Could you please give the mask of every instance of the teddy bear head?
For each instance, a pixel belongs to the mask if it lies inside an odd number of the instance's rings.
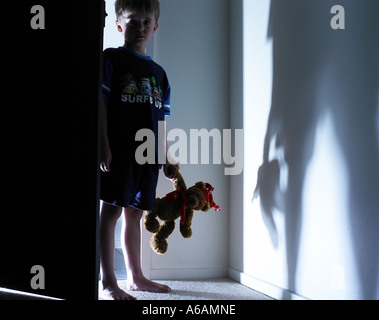
[[[197,182],[194,187],[190,187],[187,191],[187,206],[194,210],[199,211],[208,212],[211,208],[215,208],[216,211],[220,211],[220,207],[214,203],[213,199],[213,195],[212,193],[214,189],[210,184],[202,182]]]

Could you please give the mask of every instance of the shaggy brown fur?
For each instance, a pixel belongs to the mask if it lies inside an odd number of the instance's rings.
[[[191,226],[193,215],[193,210],[200,210],[207,213],[213,206],[217,212],[221,209],[214,203],[212,193],[213,189],[210,185],[203,182],[197,182],[194,187],[187,188],[183,178],[175,166],[170,166],[168,170],[169,175],[173,174],[175,177],[173,184],[175,191],[162,198],[156,198],[156,207],[153,211],[149,211],[145,216],[145,227],[149,232],[153,233],[150,243],[153,250],[159,254],[164,254],[167,250],[168,245],[166,240],[171,234],[175,227],[175,220],[181,216],[180,231],[184,238],[190,238],[192,234]],[[157,219],[163,220],[160,225]]]

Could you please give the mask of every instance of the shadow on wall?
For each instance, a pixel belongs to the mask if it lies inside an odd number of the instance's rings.
[[[338,4],[344,6],[346,30],[332,30],[331,20],[335,14],[331,14],[332,2],[325,0],[271,0],[269,35],[273,40],[273,74],[272,103],[264,145],[264,161],[258,172],[258,182],[254,197],[260,198],[263,217],[274,244],[277,245],[278,238],[273,216],[273,208],[278,207],[285,215],[285,226],[288,273],[288,289],[296,293],[296,277],[302,218],[302,194],[307,168],[313,155],[316,130],[319,123],[326,114],[330,114],[333,124],[347,167],[349,221],[351,226],[351,245],[361,286],[361,299],[378,299],[379,241],[379,168],[378,119],[379,31],[379,4],[377,0],[339,0]],[[273,160],[269,158],[269,151],[273,149],[282,151],[282,156]],[[286,189],[280,188],[279,181],[284,169],[287,176]]]

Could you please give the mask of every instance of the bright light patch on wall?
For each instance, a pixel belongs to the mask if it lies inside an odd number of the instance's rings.
[[[262,214],[260,199],[252,200],[257,183],[259,169],[263,162],[263,151],[268,119],[271,106],[272,80],[272,40],[267,38],[267,33],[270,5],[270,1],[244,1],[244,30],[248,30],[244,35],[244,129],[245,133],[244,200],[244,257],[243,264],[245,273],[268,282],[275,283],[284,286],[286,281],[284,223],[284,216],[282,212],[274,210],[271,218]],[[273,149],[270,153],[270,160],[279,156],[278,151]],[[281,179],[283,189],[286,183],[285,179]],[[273,224],[276,227],[277,233],[273,230]]]
[[[298,273],[301,280],[298,284],[299,289],[303,294],[324,299],[349,298],[347,283],[350,287],[355,274],[353,269],[354,264],[350,245],[349,224],[347,220],[348,212],[347,204],[348,184],[346,165],[333,129],[332,117],[328,114],[320,121],[317,129],[313,157],[308,166],[303,192],[303,216],[302,231],[300,240],[299,261]],[[325,292],[325,288],[330,288],[330,297]]]

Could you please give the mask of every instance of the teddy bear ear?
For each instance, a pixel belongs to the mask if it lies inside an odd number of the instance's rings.
[[[206,188],[206,186],[204,182],[197,182],[195,185],[195,186],[205,190]]]

